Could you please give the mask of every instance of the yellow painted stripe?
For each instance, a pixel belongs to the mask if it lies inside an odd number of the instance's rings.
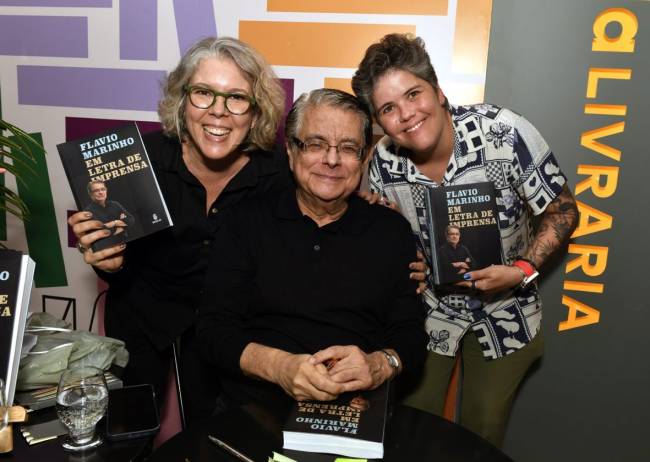
[[[452,72],[459,73],[485,75],[487,62],[492,6],[492,0],[458,0],[457,4],[452,63]]]
[[[349,93],[354,94],[351,87],[351,79],[341,78],[332,78],[326,77],[324,80],[324,87],[329,88],[338,89]]]
[[[438,15],[447,15],[448,0],[410,0],[402,2],[394,0],[267,0],[267,11],[278,12],[309,12],[332,13],[373,14]]]
[[[389,33],[415,33],[415,25],[317,23],[250,21],[239,21],[239,38],[257,49],[272,65],[351,68],[356,68],[361,60],[367,47]]]

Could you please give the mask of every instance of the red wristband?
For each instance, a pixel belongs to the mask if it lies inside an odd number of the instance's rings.
[[[511,265],[520,269],[524,272],[525,276],[525,277],[529,277],[536,273],[537,272],[535,268],[532,264],[527,261],[518,259],[514,261]]]

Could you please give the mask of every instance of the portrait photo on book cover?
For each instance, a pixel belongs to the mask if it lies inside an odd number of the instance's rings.
[[[443,243],[438,249],[441,277],[445,280],[461,280],[463,274],[478,268],[477,262],[469,248],[461,242],[461,238],[462,232],[460,227],[452,223],[445,226],[445,235],[438,241]]]
[[[438,262],[440,274],[440,280],[448,282],[461,281],[465,273],[480,269],[501,262],[501,253],[500,246],[491,247],[485,243],[490,234],[485,229],[481,230],[480,227],[462,227],[452,222],[446,224],[439,235],[437,242],[441,243],[437,249]]]
[[[370,407],[370,402],[363,394],[359,393],[354,395],[349,402],[348,406],[358,411],[367,411]]]
[[[107,244],[113,245],[124,242],[128,239],[130,230],[133,229],[135,222],[134,216],[118,201],[109,199],[109,194],[108,187],[105,181],[99,180],[91,180],[87,186],[87,190],[90,201],[82,210],[92,213],[93,218],[104,223],[105,229],[112,233],[105,239]]]

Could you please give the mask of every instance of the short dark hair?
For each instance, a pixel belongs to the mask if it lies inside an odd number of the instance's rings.
[[[372,93],[377,80],[392,68],[406,71],[427,82],[437,91],[439,88],[438,79],[422,39],[408,34],[395,34],[387,34],[378,42],[370,46],[367,51],[352,79],[352,88],[357,97],[367,105],[372,113],[376,112],[372,102]],[[449,111],[449,103],[445,97],[444,107]]]
[[[372,117],[367,108],[361,101],[351,94],[337,89],[321,88],[302,94],[294,103],[286,119],[285,130],[285,136],[286,140],[291,146],[296,147],[294,138],[297,138],[302,125],[304,115],[309,108],[321,106],[329,106],[356,113],[361,118],[362,124],[362,135],[365,143],[363,147],[364,157],[360,160],[363,160],[369,151],[373,141],[372,122]]]

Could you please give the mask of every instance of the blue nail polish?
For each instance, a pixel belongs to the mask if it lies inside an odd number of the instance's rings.
[[[470,280],[471,278],[471,274],[467,273],[466,272],[463,276],[464,279],[466,280]]]

